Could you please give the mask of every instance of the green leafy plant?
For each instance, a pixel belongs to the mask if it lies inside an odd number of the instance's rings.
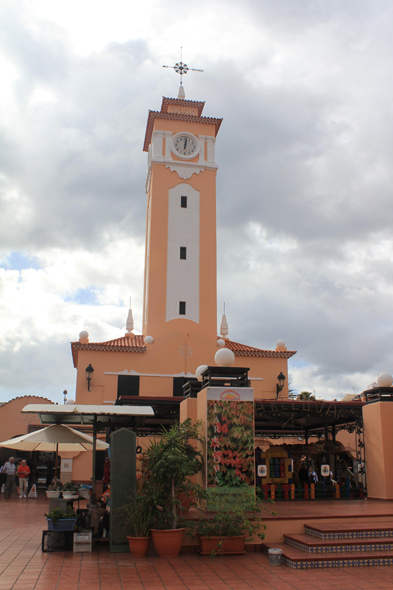
[[[149,499],[142,495],[131,495],[126,502],[119,510],[119,515],[122,526],[127,529],[128,536],[141,537],[148,537],[154,518],[153,508],[148,500]]]
[[[73,483],[74,482],[67,482],[61,488],[63,492],[67,492],[78,493],[78,485]]]
[[[211,558],[222,550],[225,540],[231,537],[245,537],[245,541],[249,541],[255,536],[262,540],[264,540],[266,525],[261,523],[260,514],[262,510],[268,510],[272,516],[276,514],[268,509],[266,505],[248,494],[235,495],[231,494],[219,494],[213,490],[208,494],[210,503],[214,504],[216,511],[212,516],[204,516],[197,520],[188,520],[183,522],[188,527],[188,532],[191,537],[198,535],[206,538],[219,537],[218,550],[211,553]]]
[[[75,512],[71,506],[68,506],[66,511],[61,510],[63,509],[57,508],[53,509],[49,514],[45,514],[46,518],[53,521],[53,524],[56,524],[59,519],[74,519],[78,518]]]
[[[63,486],[62,482],[59,480],[55,480],[57,481],[48,486],[48,491],[58,491],[62,490]]]
[[[254,481],[254,428],[252,402],[244,401],[209,400],[207,406],[208,437],[207,454],[207,469],[208,485],[235,487],[253,485]]]
[[[152,441],[142,457],[142,471],[144,475],[141,485],[141,492],[152,509],[154,529],[177,529],[180,511],[180,502],[178,497],[180,492],[192,496],[194,503],[203,492],[202,488],[190,481],[191,477],[203,470],[202,454],[195,446],[196,441],[204,442],[201,432],[203,427],[200,422],[194,423],[189,419],[162,432],[159,441]]]

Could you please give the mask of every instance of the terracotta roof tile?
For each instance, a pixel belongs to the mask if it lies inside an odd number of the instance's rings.
[[[137,335],[132,337],[126,336],[109,341],[96,343],[90,342],[87,344],[83,344],[79,342],[72,342],[71,345],[74,364],[75,368],[77,365],[77,356],[79,350],[86,350],[112,352],[133,352],[142,353],[146,351],[146,346],[144,343],[144,337],[141,335]]]
[[[296,354],[296,351],[287,351],[265,350],[246,345],[229,340],[225,340],[225,346],[234,352],[235,356],[250,357],[282,358],[289,358]]]
[[[40,400],[40,402],[45,401],[46,401],[50,404],[54,404],[53,400],[51,400],[48,398],[40,396],[32,395],[26,395],[22,396],[18,396],[7,401],[3,403],[0,407],[0,409],[8,404],[20,399],[25,399],[30,398],[28,399],[34,398],[38,400]]]
[[[178,99],[163,97],[162,101],[161,110],[162,113],[168,113],[168,105],[173,105],[189,107],[193,107],[198,109],[198,116],[200,117],[204,108],[205,102],[197,101],[193,101],[182,99]]]

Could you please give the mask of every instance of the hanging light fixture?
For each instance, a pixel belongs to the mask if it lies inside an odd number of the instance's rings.
[[[276,398],[278,398],[279,394],[282,390],[284,386],[285,380],[285,376],[281,371],[277,378],[278,382],[276,385]]]
[[[85,368],[86,377],[88,384],[88,391],[91,391],[90,381],[91,381],[94,370],[90,363],[86,369]]]

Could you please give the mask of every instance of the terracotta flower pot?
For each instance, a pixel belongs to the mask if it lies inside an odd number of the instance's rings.
[[[222,538],[218,536],[216,537],[207,537],[199,536],[199,552],[204,555],[210,555],[213,551],[218,554],[242,554],[245,552],[244,547],[244,536]]]
[[[151,531],[155,549],[159,557],[166,558],[171,558],[178,557],[182,548],[185,528],[178,528],[180,529],[161,530],[151,529]]]
[[[135,537],[127,536],[128,541],[129,543],[130,551],[133,557],[146,557],[149,547],[151,537]]]

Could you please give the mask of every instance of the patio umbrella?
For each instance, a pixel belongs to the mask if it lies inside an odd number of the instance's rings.
[[[46,428],[1,442],[0,447],[3,447],[17,450],[28,451],[37,451],[56,452],[55,467],[55,480],[57,475],[57,463],[59,451],[71,451],[75,452],[93,450],[93,438],[66,425],[51,425]],[[96,450],[106,450],[110,446],[102,441],[96,439]]]

